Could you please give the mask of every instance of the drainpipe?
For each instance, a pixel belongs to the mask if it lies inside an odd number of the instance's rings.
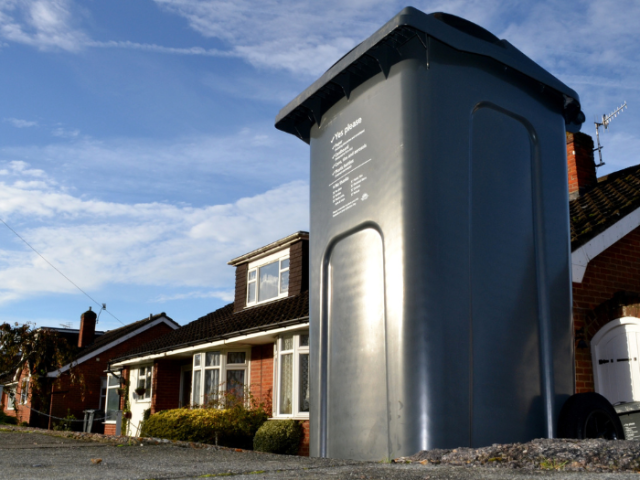
[[[51,387],[51,391],[50,408],[48,426],[48,430],[52,430],[52,416],[53,412],[54,392],[54,387],[55,381],[53,381]]]

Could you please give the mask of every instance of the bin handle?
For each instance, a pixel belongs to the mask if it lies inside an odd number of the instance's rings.
[[[460,17],[442,12],[432,13],[434,18],[462,32],[484,41],[503,47],[504,45],[502,41],[490,32],[482,27],[474,23]]]

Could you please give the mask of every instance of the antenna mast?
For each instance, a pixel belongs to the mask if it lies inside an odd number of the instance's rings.
[[[599,128],[604,126],[604,130],[607,130],[610,123],[611,123],[612,119],[616,117],[618,113],[621,113],[624,108],[627,108],[627,103],[625,100],[624,104],[619,107],[613,112],[608,115],[602,115],[602,123],[595,121],[596,135],[598,147],[593,149],[598,151],[600,163],[596,165],[596,168],[603,166],[605,164],[602,159],[602,155],[601,151],[603,147],[601,146],[599,138]]]

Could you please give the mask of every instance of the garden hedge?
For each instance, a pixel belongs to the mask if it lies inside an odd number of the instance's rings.
[[[9,416],[0,410],[0,424],[4,424],[17,425],[17,421],[16,417]]]
[[[299,450],[300,444],[303,434],[303,430],[300,422],[293,420],[273,420],[265,423],[259,428],[255,435],[253,444],[254,450],[258,451],[291,455],[296,455]]]
[[[174,440],[197,442],[237,448],[252,449],[253,443],[253,437],[258,429],[267,419],[267,414],[261,409],[232,408],[226,409],[203,408],[197,409],[182,408],[171,410],[162,411],[150,416],[144,423],[142,427],[141,436],[163,438]]]

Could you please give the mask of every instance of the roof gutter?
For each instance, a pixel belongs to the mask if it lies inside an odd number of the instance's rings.
[[[265,246],[248,253],[235,258],[229,261],[228,265],[236,266],[243,263],[256,259],[261,258],[273,252],[273,250],[286,247],[301,239],[309,240],[309,232],[299,231],[284,238],[271,243],[271,244]]]
[[[184,348],[211,343],[254,333],[266,332],[289,326],[305,323],[309,321],[309,315],[305,316],[268,325],[250,328],[219,335],[214,337],[173,345],[164,349],[150,350],[135,354],[128,355],[114,359],[111,363],[115,364],[123,362],[130,359],[154,355],[160,356],[160,354]]]

